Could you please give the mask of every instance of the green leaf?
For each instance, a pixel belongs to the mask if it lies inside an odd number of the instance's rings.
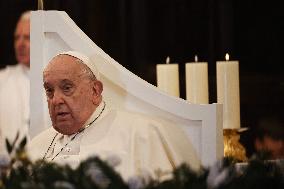
[[[6,144],[6,148],[9,154],[11,154],[12,150],[13,150],[13,146],[12,146],[7,138],[5,140]]]
[[[17,141],[19,138],[19,131],[18,131],[14,140],[12,144],[13,150],[15,146]]]
[[[27,138],[25,136],[20,143],[19,145],[19,149],[24,149],[25,146],[27,142]]]

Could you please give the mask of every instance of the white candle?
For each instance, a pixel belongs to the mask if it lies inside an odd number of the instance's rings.
[[[195,58],[195,62],[192,62],[186,63],[186,96],[188,101],[195,104],[208,104],[208,66],[207,62],[198,62],[198,59],[196,55]]]
[[[237,61],[228,61],[229,60],[229,56],[230,55],[226,54],[226,59],[227,61],[217,61],[217,99],[218,103],[223,104],[223,129],[239,129],[240,127],[240,110],[239,87],[239,62]]]
[[[180,96],[179,87],[179,70],[178,72],[179,67],[178,64],[174,63],[169,63],[170,61],[168,56],[166,63],[167,64],[157,64],[156,68],[157,70],[157,87],[159,88],[168,94],[174,96],[178,97]]]

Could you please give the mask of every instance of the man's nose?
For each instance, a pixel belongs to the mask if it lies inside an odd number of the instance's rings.
[[[55,91],[51,100],[52,104],[55,105],[63,104],[64,102],[64,97],[62,93],[58,91]]]
[[[23,37],[22,36],[18,36],[16,39],[17,44],[18,43],[21,43],[23,41]]]

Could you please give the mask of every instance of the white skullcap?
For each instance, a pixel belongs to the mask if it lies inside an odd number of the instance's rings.
[[[79,52],[75,51],[65,51],[67,52],[62,52],[55,56],[62,55],[68,55],[76,58],[82,61],[85,65],[89,67],[93,74],[95,75],[96,79],[99,79],[99,73],[96,67],[94,62],[92,62],[90,58],[83,54]]]

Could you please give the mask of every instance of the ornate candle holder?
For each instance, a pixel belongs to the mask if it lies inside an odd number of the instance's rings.
[[[246,152],[245,148],[243,146],[239,141],[240,137],[240,132],[244,130],[236,129],[223,129],[224,145],[224,156],[227,157],[232,157],[239,161],[243,162],[247,161]]]

